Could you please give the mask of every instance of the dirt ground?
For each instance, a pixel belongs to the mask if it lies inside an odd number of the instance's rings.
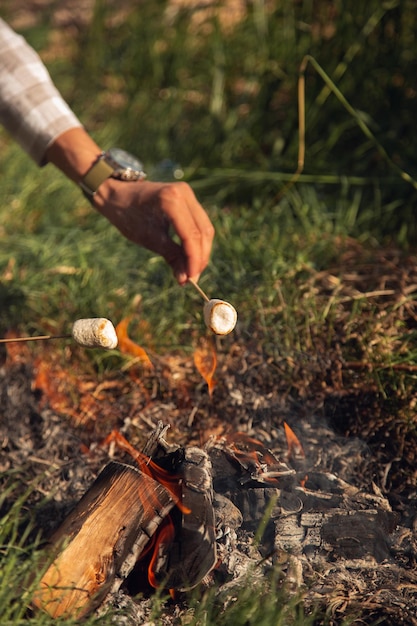
[[[332,624],[340,623],[347,609],[360,611],[360,623],[372,623],[381,618],[384,624],[415,623],[417,597],[414,576],[416,558],[415,541],[416,504],[415,473],[416,448],[414,364],[400,362],[387,368],[371,361],[363,349],[360,320],[355,328],[350,327],[352,305],[359,296],[369,304],[362,315],[372,315],[380,329],[372,338],[395,350],[398,322],[412,339],[417,317],[413,296],[417,282],[417,259],[394,250],[368,253],[351,241],[339,267],[325,272],[312,272],[300,289],[314,290],[318,298],[338,300],[336,334],[330,346],[326,338],[315,338],[315,352],[278,359],[266,351],[261,330],[254,329],[250,342],[237,331],[221,342],[206,343],[201,350],[209,365],[215,349],[217,363],[211,395],[193,357],[176,354],[151,355],[152,366],[138,364],[102,377],[86,370],[83,348],[59,349],[50,343],[35,352],[25,344],[3,345],[0,373],[1,435],[0,465],[6,482],[10,471],[19,478],[22,490],[35,478],[38,484],[30,499],[37,525],[46,536],[61,522],[111,457],[112,451],[99,444],[114,427],[119,430],[140,449],[160,420],[171,426],[166,439],[177,444],[202,446],[212,437],[242,432],[256,439],[287,463],[289,453],[284,430],[284,421],[294,431],[305,452],[304,468],[308,476],[321,475],[327,491],[331,474],[346,490],[357,489],[365,499],[360,506],[369,512],[389,510],[395,522],[384,526],[382,545],[389,545],[382,561],[373,555],[365,568],[362,556],[354,564],[338,557],[338,577],[333,556],[320,592],[314,583],[316,562],[309,562],[309,575],[304,575],[302,584],[311,590],[306,602],[328,605],[336,601]],[[317,493],[317,484],[307,485],[307,494]],[[127,461],[126,456],[113,449],[114,458]],[[381,529],[370,532],[380,538]],[[319,568],[323,577],[323,560]]]

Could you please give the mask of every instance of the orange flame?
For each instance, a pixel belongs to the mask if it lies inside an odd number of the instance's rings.
[[[209,395],[211,396],[217,384],[213,377],[217,366],[217,357],[215,347],[212,341],[205,340],[207,341],[201,343],[200,347],[196,347],[194,354],[194,362],[197,369],[206,382],[208,386]]]
[[[163,485],[169,492],[179,510],[184,514],[188,514],[192,511],[182,503],[182,482],[179,476],[170,473],[158,465],[143,453],[135,449],[119,431],[113,430],[101,444],[108,445],[113,442],[122,450],[129,454],[139,466],[140,470]],[[170,513],[164,520],[140,556],[140,560],[151,554],[148,567],[148,580],[150,585],[157,589],[160,585],[156,575],[158,560],[165,551],[165,547],[171,543],[175,536],[175,528]],[[155,495],[150,491],[138,490],[138,497],[142,501],[145,511],[152,507],[158,511],[159,504]],[[170,597],[175,598],[175,590],[169,589]]]
[[[284,422],[284,428],[287,442],[289,458],[298,459],[305,459],[305,454],[303,448],[298,438],[294,432],[286,422]]]
[[[288,450],[288,455],[289,459],[293,459],[295,461],[303,461],[305,458],[305,453],[303,448],[298,438],[293,431],[285,421],[284,424],[284,428],[287,442]],[[308,477],[306,473],[303,478],[300,478],[300,486],[305,488]]]
[[[241,432],[218,438],[226,444],[224,448],[226,454],[235,459],[244,469],[250,473],[252,479],[267,483],[278,484],[281,477],[294,473],[286,464],[282,462],[258,440],[249,436],[245,433]]]
[[[119,431],[113,430],[105,439],[101,444],[104,446],[114,442],[120,450],[127,452],[135,461],[138,465],[141,471],[162,484],[170,493],[179,509],[185,514],[190,513],[190,510],[182,504],[181,500],[182,496],[182,486],[178,476],[170,473],[166,470],[162,468],[148,457],[141,452],[135,449]]]
[[[128,316],[119,322],[119,323],[115,328],[118,340],[118,347],[122,353],[129,354],[139,359],[148,367],[152,368],[153,366],[149,357],[145,350],[128,337],[128,327],[132,319],[132,316]]]
[[[156,570],[158,563],[159,554],[164,552],[164,547],[169,545],[173,541],[175,534],[175,528],[170,516],[168,515],[167,517],[161,525],[156,535],[154,535],[155,538],[152,555],[148,567],[148,579],[151,586],[155,588],[159,587],[159,583],[156,576]]]
[[[276,464],[277,460],[271,452],[258,440],[249,436],[243,432],[238,432],[234,434],[226,436],[225,438],[228,445],[234,447],[238,454],[243,458],[245,453],[255,459],[262,458],[263,462],[272,465]]]

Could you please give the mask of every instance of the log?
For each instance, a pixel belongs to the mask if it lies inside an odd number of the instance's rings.
[[[111,462],[103,470],[69,515],[51,538],[52,562],[46,570],[32,599],[33,606],[46,612],[54,618],[63,616],[84,617],[99,605],[109,591],[117,589],[126,577],[152,536],[175,504],[165,487],[134,467],[120,463]]]

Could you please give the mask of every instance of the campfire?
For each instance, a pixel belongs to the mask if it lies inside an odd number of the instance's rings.
[[[290,362],[269,357],[255,340],[218,339],[211,335],[196,345],[193,359],[174,355],[151,357],[126,335],[130,319],[117,326],[119,349],[133,359],[114,377],[77,376],[81,347],[69,341],[63,367],[52,348],[57,342],[44,341],[41,359],[33,360],[22,343],[9,343],[0,373],[3,492],[7,492],[9,473],[22,484],[21,493],[37,478],[28,508],[49,545],[42,578],[32,601],[36,614],[67,615],[105,614],[108,609],[130,614],[132,625],[151,621],[153,597],[172,598],[163,604],[163,620],[169,626],[188,616],[189,598],[212,598],[222,612],[247,590],[260,589],[280,603],[302,598],[302,609],[308,615],[317,611],[330,626],[343,624],[348,616],[354,624],[416,624],[417,602],[415,519],[415,486],[411,484],[415,442],[411,437],[399,445],[401,424],[395,415],[389,422],[368,379],[362,386],[363,362],[345,363],[334,354]],[[316,273],[314,286],[328,277]],[[123,436],[107,434],[116,428]]]
[[[234,593],[252,577],[262,578],[279,565],[282,577],[296,594],[309,587],[308,601],[324,600],[337,579],[340,596],[332,598],[332,611],[336,613],[348,602],[352,602],[363,584],[391,604],[401,601],[379,585],[398,575],[398,557],[413,544],[411,534],[398,527],[398,518],[376,486],[367,493],[332,473],[310,465],[299,438],[288,424],[284,423],[286,447],[280,458],[259,441],[243,432],[210,438],[202,447],[167,444],[165,437],[168,427],[160,422],[142,451],[138,451],[118,432],[111,433],[102,444],[115,444],[117,450],[128,454],[136,465],[112,461],[104,469],[51,539],[51,550],[58,554],[47,570],[33,599],[33,605],[53,616],[84,616],[100,606],[113,603],[120,593],[130,598],[161,588],[168,590],[173,598],[198,586],[227,585]],[[406,583],[409,590],[414,590],[414,576]]]

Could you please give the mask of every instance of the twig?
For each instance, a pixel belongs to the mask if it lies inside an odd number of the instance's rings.
[[[209,298],[201,288],[193,279],[189,278],[188,281],[198,292],[206,302],[209,302]]]
[[[27,337],[5,338],[0,339],[1,344],[5,343],[20,342],[37,341],[41,340],[64,339],[68,339],[72,337],[72,335],[45,335],[41,336]]]

